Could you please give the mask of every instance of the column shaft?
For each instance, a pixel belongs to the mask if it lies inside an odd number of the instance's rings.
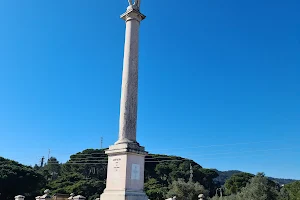
[[[137,114],[138,92],[138,51],[139,37],[139,33],[140,19],[130,16],[125,17],[126,25],[126,31],[124,51],[123,69],[122,82],[122,90],[120,108],[119,131],[119,138],[118,143],[129,142],[136,142],[136,134]]]

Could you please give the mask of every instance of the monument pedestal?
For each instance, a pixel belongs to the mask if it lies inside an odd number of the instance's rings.
[[[107,178],[106,183],[106,188],[100,198],[102,200],[148,200],[147,196],[143,190],[144,188],[144,169],[145,157],[147,154],[144,149],[144,147],[140,147],[138,143],[121,143],[110,146],[111,147],[105,152],[108,156]]]
[[[100,196],[100,200],[148,200],[148,198],[144,192],[140,192],[124,191],[106,191]]]

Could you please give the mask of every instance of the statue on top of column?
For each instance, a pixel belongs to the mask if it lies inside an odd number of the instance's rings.
[[[128,0],[129,4],[129,6],[132,6],[137,8],[138,10],[140,7],[140,0],[134,0],[134,2],[133,4],[133,0]]]

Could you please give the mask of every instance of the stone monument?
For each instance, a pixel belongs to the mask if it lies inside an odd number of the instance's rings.
[[[125,21],[126,25],[125,41],[123,67],[121,100],[120,105],[119,134],[119,139],[105,152],[108,156],[108,162],[107,173],[106,188],[100,198],[102,200],[149,200],[144,191],[144,171],[145,159],[146,153],[144,147],[140,146],[136,139],[137,106],[138,88],[138,58],[139,36],[139,29],[140,23],[145,17],[140,11],[140,0],[135,0],[133,4],[133,0],[128,0],[129,4],[125,13],[120,16]]]

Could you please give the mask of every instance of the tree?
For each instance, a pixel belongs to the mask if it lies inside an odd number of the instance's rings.
[[[49,158],[47,164],[42,168],[43,174],[47,176],[48,179],[53,180],[57,179],[60,174],[61,170],[61,165],[60,165],[58,160],[54,157],[50,157],[52,158]]]
[[[259,173],[254,177],[252,178],[250,182],[246,187],[242,188],[241,192],[237,195],[238,199],[241,200],[245,199],[250,200],[278,200],[282,197],[276,187],[276,184],[272,181],[266,178],[264,174],[263,173]]]
[[[103,191],[105,189],[105,185],[104,181],[93,179],[87,179],[83,176],[79,174],[73,173],[71,173],[71,174],[59,177],[58,179],[49,183],[46,187],[52,191],[54,193],[65,193],[69,194],[71,193],[80,194],[87,197],[91,197],[89,199],[95,196],[100,196],[100,195]]]
[[[172,198],[170,197],[176,196],[178,200],[197,200],[199,194],[203,194],[208,197],[209,191],[205,190],[204,186],[200,185],[198,182],[194,182],[190,181],[186,182],[182,179],[178,179],[177,181],[173,181],[170,187],[170,189],[168,193],[167,192],[167,197]]]
[[[217,188],[221,186],[216,183],[215,182],[214,180],[217,176],[218,178],[218,173],[214,170],[210,169],[200,168],[196,167],[194,170],[194,181],[196,181],[200,183],[202,185],[207,189],[209,190],[209,196],[213,196],[214,195]]]
[[[104,151],[104,149],[88,149],[76,154],[70,156],[70,160],[64,164],[63,165],[61,169],[61,173],[62,175],[66,175],[70,173],[76,173],[80,174],[86,178],[88,178],[100,180],[104,180],[106,179],[107,161],[107,156]]]
[[[34,198],[35,195],[39,193],[39,191],[46,183],[46,181],[42,175],[34,171],[33,168],[17,163],[17,162],[0,157],[0,186],[1,200],[9,200],[14,199],[14,196],[18,194],[22,194],[27,196],[27,199]]]
[[[290,195],[288,191],[285,187],[282,187],[280,190],[279,200],[292,200]],[[296,198],[295,200],[297,200]]]
[[[163,199],[168,190],[168,188],[163,186],[163,185],[159,183],[159,181],[153,178],[150,179],[146,181],[144,188],[149,199],[154,200],[159,200]]]
[[[251,179],[252,177],[253,179],[254,175],[247,173],[246,173],[243,172],[232,175],[228,180],[226,180],[224,187],[225,185],[225,193],[228,195],[235,194],[241,191],[241,189],[247,185]]]
[[[88,149],[71,156],[69,161],[61,165],[60,166],[58,162],[55,158],[50,160],[44,168],[44,173],[48,171],[57,172],[60,176],[55,179],[52,179],[46,187],[50,189],[54,193],[71,193],[80,194],[89,198],[89,199],[93,199],[95,197],[99,197],[105,188],[106,168],[107,157],[104,153],[104,149]]]
[[[172,182],[176,181],[179,179],[183,179],[184,181],[188,181],[190,176],[190,165],[192,165],[193,171],[193,180],[199,183],[209,190],[211,196],[214,194],[216,189],[219,185],[218,185],[213,181],[219,174],[214,170],[201,168],[203,167],[191,160],[187,160],[180,157],[161,155],[151,155],[147,158],[158,162],[156,163],[146,163],[145,168],[146,179],[146,183],[148,179],[147,177],[153,178],[157,180],[163,187],[167,187],[172,184]],[[153,168],[155,169],[155,173],[153,173]]]
[[[285,185],[284,187],[288,192],[291,198],[291,200],[300,200],[300,181],[295,181],[295,182]]]
[[[249,183],[247,183],[245,187],[241,189],[241,192],[236,193],[238,194],[233,194],[229,196],[221,198],[216,196],[211,199],[213,200],[265,200],[290,200],[288,193],[283,189],[282,188],[280,189],[276,183],[270,180],[266,177],[265,177],[263,173],[259,173],[251,179]]]

